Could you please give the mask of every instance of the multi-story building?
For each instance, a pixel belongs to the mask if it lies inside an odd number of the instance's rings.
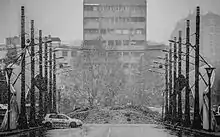
[[[83,9],[83,23],[84,21],[83,30],[83,34],[84,46],[88,46],[87,47],[95,45],[97,42],[97,40],[101,40],[103,45],[106,49],[113,49],[117,50],[118,56],[121,56],[122,61],[129,64],[136,63],[141,54],[145,48],[146,44],[146,38],[147,30],[146,25],[147,5],[146,0],[88,0],[84,0]]]
[[[61,44],[60,46],[56,47],[56,50],[59,50],[56,52],[56,56],[59,58],[60,57],[64,57],[62,58],[57,60],[58,67],[61,68],[65,66],[69,66],[73,67],[74,63],[73,65],[74,61],[80,53],[80,50],[78,50],[82,47],[76,46],[72,46]]]

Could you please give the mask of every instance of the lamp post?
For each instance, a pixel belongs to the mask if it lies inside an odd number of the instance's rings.
[[[8,93],[8,114],[7,125],[7,127],[8,125],[7,130],[10,130],[10,108],[11,110],[10,105],[11,92],[10,89],[10,79],[12,72],[13,68],[5,68],[5,70],[7,74],[8,78],[8,83],[7,81],[8,85],[7,83]]]
[[[215,68],[211,67],[207,67],[209,68],[205,68],[207,72],[208,78],[209,94],[208,92],[209,104],[209,131],[211,131],[211,79],[212,73]]]

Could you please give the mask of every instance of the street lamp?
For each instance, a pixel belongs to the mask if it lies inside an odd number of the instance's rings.
[[[13,68],[5,68],[5,70],[7,74],[8,78],[8,83],[7,81],[8,85],[7,83],[8,93],[8,118],[7,121],[8,119],[7,124],[8,125],[7,130],[10,130],[10,108],[11,110],[10,106],[11,108],[10,103],[11,94],[10,87],[10,79],[12,72]]]
[[[205,68],[207,72],[208,78],[209,93],[208,95],[209,99],[209,131],[211,131],[211,109],[212,111],[211,106],[211,79],[212,73],[215,68],[211,67],[207,67],[209,68]]]

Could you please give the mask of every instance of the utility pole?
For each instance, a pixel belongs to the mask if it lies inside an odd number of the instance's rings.
[[[53,55],[53,64],[54,62],[53,67],[53,112],[57,112],[57,111],[56,107],[57,109],[56,102],[56,54],[54,50]]]
[[[43,70],[42,61],[43,63],[42,54],[42,30],[39,30],[39,75],[41,80],[43,80]],[[39,90],[39,122],[41,123],[43,119],[44,112],[43,105],[43,91],[41,87]]]
[[[189,95],[190,91],[189,82],[189,56],[190,52],[189,54],[190,40],[190,21],[188,20],[187,19],[186,35],[186,81],[185,96],[185,122],[184,122],[187,127],[191,125],[190,118],[190,110]]]
[[[53,100],[52,95],[52,85],[53,87],[52,82],[52,60],[53,62],[52,57],[52,42],[50,42],[49,51],[49,112],[50,112],[54,111],[52,109],[52,98]],[[49,39],[51,39],[51,35],[49,35]]]
[[[31,96],[30,97],[31,103],[30,114],[29,123],[31,127],[32,127],[36,126],[35,113],[35,82],[34,84],[35,78],[34,79],[35,71],[35,55],[34,51],[35,53],[34,46],[35,46],[34,39],[34,20],[31,20],[31,88],[30,92]]]
[[[176,106],[177,102],[176,101],[177,84],[176,79],[177,81],[177,47],[176,42],[177,44],[176,39],[176,37],[174,37],[174,42],[175,40],[174,45],[174,74],[173,75],[174,79],[174,83],[173,96],[173,123],[177,122],[176,121],[176,111],[177,113]]]
[[[168,54],[166,54],[165,57],[165,120],[169,119],[168,118]]]
[[[48,50],[48,47],[47,42],[48,38],[46,36],[45,38],[45,42],[44,57],[45,59],[44,64],[44,68],[45,74],[44,72],[45,82],[45,95],[44,100],[45,98],[44,105],[44,114],[46,115],[48,112],[48,90],[47,92],[48,88],[48,70],[47,72],[48,68],[47,69],[48,65],[48,52],[47,54]]]
[[[173,88],[172,84],[173,86],[173,83],[172,78],[173,80],[172,75],[172,43],[170,43],[169,56],[169,119],[170,121],[172,116],[172,112],[173,102],[172,104],[173,100],[172,102],[173,95],[172,92]]]
[[[21,129],[26,129],[28,128],[26,112],[26,108],[25,91],[25,55],[26,51],[25,38],[25,19],[24,6],[22,6],[21,9],[21,47],[22,51],[21,56],[22,57],[21,62],[21,99],[20,112],[18,122],[18,128]]]
[[[181,90],[180,84],[181,80],[180,82],[181,72],[181,64],[182,66],[181,61],[182,47],[181,43],[182,45],[182,37],[181,39],[182,35],[182,31],[179,31],[179,37],[178,52],[178,78],[179,76],[178,80],[179,78],[177,85],[178,102],[178,121],[181,126],[182,124],[182,100],[181,93],[182,95]]]
[[[195,94],[194,109],[194,113],[193,128],[197,129],[201,129],[201,122],[199,112],[200,111],[199,104],[199,57],[200,59],[199,52],[199,48],[200,32],[200,9],[201,8],[197,7],[196,24],[196,36],[195,53]]]

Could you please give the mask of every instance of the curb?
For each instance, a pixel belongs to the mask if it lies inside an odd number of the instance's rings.
[[[20,129],[22,130],[17,130],[5,131],[1,131],[0,134],[1,137],[3,136],[7,136],[21,133],[30,131],[40,129],[44,127],[42,126],[38,127],[35,127],[27,129],[22,129],[24,130]]]
[[[218,136],[219,137],[220,136],[220,132],[211,132],[203,130],[199,130],[185,127],[181,126],[176,126],[165,123],[163,125],[170,128],[177,130],[181,130],[190,131],[190,132],[200,134],[212,136]]]

